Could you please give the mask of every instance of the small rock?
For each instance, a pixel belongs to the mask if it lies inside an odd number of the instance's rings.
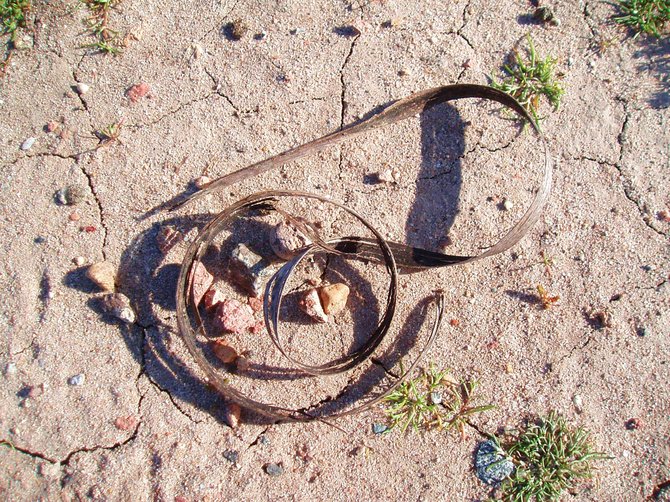
[[[14,362],[10,362],[5,366],[4,375],[7,376],[12,376],[16,374],[17,372],[17,367],[15,363]]]
[[[636,332],[639,337],[646,337],[650,335],[650,333],[649,329],[643,326],[640,327],[639,326]]]
[[[114,422],[114,426],[121,431],[125,431],[134,430],[137,425],[139,421],[134,415],[128,415],[130,416],[120,417],[116,418]]]
[[[269,438],[266,434],[261,434],[258,439],[258,441],[261,445],[266,446],[270,444],[271,442]]]
[[[627,420],[625,424],[626,429],[631,430],[636,430],[640,429],[643,425],[642,419],[638,418],[632,418],[628,420]]]
[[[269,464],[265,464],[264,469],[267,474],[271,476],[279,476],[283,474],[284,472],[284,468],[282,463],[267,463]]]
[[[577,394],[575,394],[572,399],[575,410],[580,414],[583,410],[583,400],[581,396]]]
[[[247,25],[240,19],[237,19],[229,23],[228,28],[229,33],[232,40],[238,41],[247,33],[248,29]]]
[[[507,374],[511,374],[514,373],[514,364],[511,362],[507,362],[505,368],[505,370]]]
[[[85,375],[83,374],[78,374],[73,376],[68,379],[68,384],[72,386],[80,386],[84,384],[85,380]]]
[[[400,179],[400,172],[398,168],[390,168],[383,171],[377,173],[376,176],[379,182],[390,183],[398,183]]]
[[[342,283],[339,283],[319,288],[319,296],[321,300],[323,311],[327,314],[337,314],[345,308],[347,300],[350,290],[348,286]]]
[[[263,311],[264,305],[264,303],[262,299],[254,297],[248,297],[247,302],[254,312],[259,312]]]
[[[303,34],[307,31],[303,28],[301,27],[297,27],[290,30],[290,34],[294,35],[298,35]]]
[[[225,450],[223,453],[223,457],[228,461],[234,464],[238,463],[239,457],[239,452],[235,450]]]
[[[204,176],[200,176],[194,180],[194,186],[199,190],[203,189],[206,186],[212,181],[208,176],[202,175]]]
[[[409,71],[405,69],[402,69],[398,71],[398,76],[403,77],[411,75]]]
[[[34,144],[36,140],[36,138],[34,137],[30,137],[23,141],[23,142],[20,147],[21,150],[26,151],[30,149]]]
[[[204,295],[203,300],[205,308],[209,310],[217,307],[217,305],[225,301],[225,297],[223,293],[219,289],[215,287],[211,287]]]
[[[183,240],[183,233],[170,226],[162,226],[156,237],[156,244],[161,253],[165,255],[176,245]]]
[[[225,341],[221,340],[215,340],[217,341],[212,341],[210,345],[213,352],[218,359],[225,364],[229,364],[235,362],[238,357],[237,351]]]
[[[191,269],[192,279],[192,290],[193,300],[196,306],[199,305],[204,295],[210,288],[214,280],[213,275],[209,273],[204,265],[200,261]]]
[[[232,251],[228,269],[232,280],[245,290],[250,294],[256,297],[260,297],[264,291],[266,282],[273,275],[273,269],[267,261],[255,253],[244,244],[240,244]]]
[[[258,41],[261,41],[266,39],[267,37],[267,32],[263,30],[262,31],[256,34],[255,34],[253,38]]]
[[[58,122],[52,121],[46,124],[45,129],[45,130],[47,133],[51,133],[57,130],[59,126]]]
[[[429,397],[432,404],[441,404],[443,399],[442,400],[442,395],[440,392],[434,391],[430,393]]]
[[[511,211],[514,207],[514,203],[508,199],[505,199],[503,202],[503,207],[505,211]]]
[[[323,309],[319,293],[316,289],[309,289],[299,301],[299,308],[314,320],[321,323],[328,323],[328,318]]]
[[[388,428],[385,424],[379,423],[373,423],[372,426],[372,432],[377,435],[384,434],[387,430],[388,432]]]
[[[241,414],[241,408],[237,403],[229,402],[226,407],[224,419],[229,426],[234,429],[237,428],[240,422]]]
[[[282,221],[273,228],[270,238],[270,245],[275,254],[280,258],[288,261],[292,259],[297,253],[301,249],[311,244],[311,240],[307,237],[295,226],[288,222]]]
[[[97,285],[104,291],[113,292],[115,288],[116,270],[112,264],[106,261],[102,261],[90,265],[87,271],[87,277]]]
[[[85,83],[77,83],[75,86],[75,90],[79,95],[83,95],[87,93],[90,89],[89,85]]]
[[[480,443],[476,453],[475,464],[477,477],[483,482],[488,485],[497,485],[509,476],[513,472],[514,468],[512,461],[503,455],[493,440],[488,440]]]
[[[256,322],[250,329],[251,333],[254,334],[258,334],[262,333],[264,328],[265,328],[265,322],[261,320],[261,321]]]
[[[128,297],[120,293],[110,293],[102,297],[101,302],[102,307],[105,312],[128,324],[134,323],[136,319],[136,316]]]
[[[76,212],[73,211],[69,216],[68,219],[73,222],[76,222],[80,220],[80,215]]]
[[[534,11],[533,16],[534,18],[543,23],[548,23],[554,26],[560,26],[560,21],[555,15],[552,9],[548,6],[540,6]]]
[[[666,210],[662,210],[657,213],[657,219],[663,222],[668,223],[670,222],[670,212]]]
[[[88,189],[81,185],[70,185],[56,192],[56,200],[60,203],[64,205],[75,205],[83,202],[86,198],[88,194]]]
[[[149,85],[145,83],[141,83],[131,86],[126,92],[126,97],[133,103],[148,95],[150,91]]]
[[[238,333],[243,333],[247,331],[256,324],[251,307],[236,300],[232,299],[228,299],[217,305],[215,322],[223,332]]]
[[[243,372],[248,371],[251,365],[251,363],[247,357],[243,356],[239,356],[236,360],[235,362],[237,371]]]

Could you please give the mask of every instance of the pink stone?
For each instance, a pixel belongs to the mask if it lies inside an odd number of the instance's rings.
[[[198,262],[191,270],[193,299],[195,304],[199,305],[204,295],[211,286],[213,282],[213,276],[210,274],[202,263]]]
[[[134,103],[149,93],[150,89],[149,85],[145,83],[140,83],[132,86],[126,91],[126,95],[131,102]]]
[[[248,331],[256,324],[251,307],[236,300],[228,299],[218,304],[216,311],[216,317],[215,322],[224,332],[241,333]]]
[[[318,291],[315,289],[310,289],[305,294],[300,301],[299,306],[302,310],[314,320],[321,323],[328,323],[328,317],[325,313],[322,306]]]

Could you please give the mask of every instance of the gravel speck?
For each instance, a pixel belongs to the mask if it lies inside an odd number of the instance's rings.
[[[235,450],[232,450],[228,449],[230,450],[225,450],[223,453],[223,457],[228,461],[234,464],[238,462],[239,458],[239,452]]]
[[[269,463],[264,466],[265,471],[268,475],[273,476],[279,476],[284,473],[284,468],[282,463]]]
[[[78,83],[74,86],[76,91],[79,95],[83,95],[85,94],[90,90],[90,86],[88,84],[84,83]]]
[[[372,429],[373,433],[378,435],[382,434],[388,430],[388,428],[385,424],[377,423],[373,423],[372,425]]]
[[[24,151],[26,151],[30,149],[34,144],[37,138],[33,137],[29,137],[21,144],[20,149]]]
[[[479,445],[476,453],[475,464],[477,477],[486,484],[491,485],[497,485],[510,475],[514,469],[513,463],[506,457],[502,454],[496,444],[491,440],[487,440]]]
[[[572,399],[575,408],[578,413],[581,413],[583,409],[583,400],[581,396],[577,394],[575,394]]]
[[[4,372],[5,376],[11,376],[16,374],[17,372],[17,367],[15,363],[11,362],[7,364]]]
[[[503,207],[505,211],[509,211],[513,209],[514,205],[510,200],[506,199],[505,199],[503,203]]]
[[[73,376],[68,379],[68,384],[72,386],[80,386],[84,384],[85,378],[84,374],[78,374]]]
[[[430,401],[434,404],[438,404],[442,403],[442,396],[440,392],[434,391],[430,393]]]

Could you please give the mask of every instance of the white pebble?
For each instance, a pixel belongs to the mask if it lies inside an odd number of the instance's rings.
[[[510,211],[514,207],[514,203],[507,199],[505,199],[503,203],[503,206],[506,211]]]
[[[85,378],[84,374],[79,374],[72,376],[68,381],[69,384],[73,386],[80,386],[84,384]]]
[[[15,363],[11,362],[6,365],[4,374],[7,376],[15,375],[17,372],[17,367]]]
[[[21,144],[20,149],[24,151],[26,151],[30,149],[34,144],[37,138],[33,137],[29,137]]]
[[[85,83],[77,83],[75,87],[76,91],[79,95],[83,95],[87,93],[90,89],[89,85]]]
[[[86,261],[85,258],[81,256],[78,256],[73,259],[73,263],[77,266],[81,266],[85,264]]]
[[[575,394],[572,400],[574,405],[577,412],[581,413],[583,408],[583,400],[581,396],[577,394]]]

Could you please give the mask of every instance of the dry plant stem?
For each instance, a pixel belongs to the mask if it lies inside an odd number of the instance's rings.
[[[286,263],[270,281],[266,289],[264,309],[267,330],[275,346],[286,356],[278,331],[279,310],[284,286],[299,260],[320,246],[327,252],[333,250],[346,256],[385,263],[391,277],[386,309],[377,328],[362,349],[318,367],[303,365],[298,361],[290,360],[299,371],[314,375],[338,373],[353,368],[372,355],[389,328],[395,310],[397,274],[396,261],[404,267],[420,269],[471,262],[505,251],[519,241],[538,219],[548,197],[551,185],[552,165],[547,146],[532,117],[517,101],[503,92],[486,86],[459,84],[422,91],[395,103],[365,121],[352,125],[214,181],[176,207],[236,182],[262,173],[351,138],[413,116],[422,111],[438,104],[462,98],[482,98],[496,101],[510,108],[531,124],[545,150],[545,167],[542,181],[533,201],[519,222],[497,243],[482,254],[474,256],[451,256],[387,242],[368,222],[349,208],[323,197],[314,194],[295,192],[267,192],[253,195],[231,206],[218,215],[203,229],[187,251],[180,272],[177,290],[177,320],[180,332],[195,360],[207,376],[209,383],[231,400],[240,405],[279,420],[298,421],[316,420],[358,412],[378,402],[400,385],[405,375],[378,396],[367,400],[351,409],[320,416],[256,401],[238,392],[206,359],[197,348],[196,335],[190,315],[194,318],[198,332],[204,336],[202,323],[196,306],[189,302],[191,286],[189,279],[192,268],[201,260],[205,250],[231,219],[250,208],[274,210],[276,199],[284,197],[299,197],[318,200],[332,204],[359,220],[376,238],[368,239],[356,236],[342,237],[324,243],[320,238],[299,256]],[[435,338],[442,315],[443,298],[440,293],[438,315],[429,339],[409,371],[417,364],[423,353]],[[462,396],[458,411],[468,414],[467,402],[472,389],[468,388]],[[451,426],[457,426],[458,421],[452,421]]]

